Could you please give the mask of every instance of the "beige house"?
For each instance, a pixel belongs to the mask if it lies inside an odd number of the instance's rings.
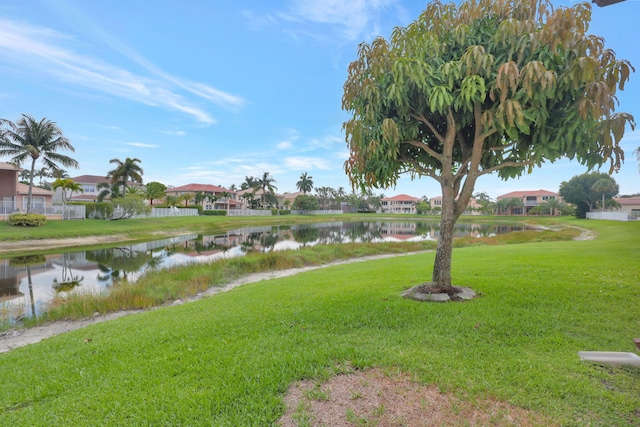
[[[464,214],[479,215],[481,214],[480,210],[481,206],[474,197],[470,198],[465,211]],[[441,209],[442,207],[442,196],[436,196],[428,200],[431,206],[431,209],[437,207]]]
[[[5,219],[8,214],[18,211],[25,212],[27,209],[29,186],[18,181],[20,169],[12,164],[0,162],[0,218]],[[33,186],[32,191],[32,213],[46,213],[47,209],[51,209],[52,205],[52,192],[48,190]]]
[[[640,197],[626,197],[624,198],[614,198],[615,201],[620,204],[620,211],[629,213],[631,217],[636,217],[634,218],[640,219]]]
[[[241,204],[237,199],[237,193],[222,187],[206,184],[196,184],[194,183],[168,189],[164,192],[168,196],[174,196],[178,197],[186,195],[192,195],[192,200],[187,203],[192,205],[196,202],[193,199],[198,193],[204,194],[204,198],[200,204],[206,210],[233,210],[241,208]]]
[[[551,200],[555,200],[562,201],[558,193],[553,192],[541,189],[542,190],[520,191],[515,191],[497,197],[497,201],[513,198],[521,199],[523,203],[523,207],[514,207],[498,212],[497,215],[527,215],[531,209]],[[556,210],[556,216],[561,214],[560,210]]]
[[[391,197],[386,197],[381,199],[381,208],[383,213],[393,213],[416,214],[416,203],[420,201],[420,199],[416,197],[410,196],[405,194],[402,194]]]

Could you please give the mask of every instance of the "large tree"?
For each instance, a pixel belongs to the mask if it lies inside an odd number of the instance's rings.
[[[16,123],[0,118],[0,126],[4,126],[0,131],[0,156],[12,156],[11,162],[17,165],[21,165],[30,158],[31,162],[29,178],[29,184],[26,213],[30,213],[32,205],[32,197],[33,181],[36,174],[35,169],[36,163],[40,158],[44,167],[51,171],[59,170],[58,164],[68,167],[78,168],[78,163],[75,159],[59,153],[60,150],[68,150],[74,152],[74,148],[68,139],[63,136],[62,131],[55,122],[44,118],[39,121],[28,115],[23,115]]]
[[[588,168],[596,168],[609,161],[610,171],[618,171],[624,154],[619,144],[627,125],[634,126],[633,116],[615,112],[616,90],[622,90],[632,69],[628,61],[617,59],[613,51],[606,48],[601,37],[587,35],[592,7],[587,3],[554,9],[549,0],[508,1],[504,0],[468,0],[458,3],[431,2],[418,19],[405,28],[395,28],[389,40],[380,37],[359,46],[357,59],[350,64],[341,105],[353,115],[344,125],[350,155],[344,166],[353,186],[383,188],[393,187],[403,173],[413,178],[430,177],[440,184],[442,195],[441,233],[436,254],[431,285],[447,292],[454,292],[451,283],[453,225],[466,208],[479,176],[495,173],[503,179],[517,177],[543,164],[565,157],[576,160]]]
[[[126,193],[127,183],[130,182],[136,182],[142,184],[143,181],[142,176],[144,172],[138,163],[141,163],[141,160],[137,158],[127,158],[123,161],[116,158],[110,160],[110,163],[115,164],[115,168],[108,172],[107,178],[110,178],[113,184],[121,183]]]
[[[596,172],[586,173],[572,177],[569,181],[560,183],[559,194],[563,200],[576,206],[575,213],[578,218],[584,218],[587,212],[591,212],[601,198],[613,198],[619,191],[619,186],[612,177],[605,173]]]
[[[150,201],[150,205],[153,205],[153,199],[164,199],[166,195],[165,192],[167,188],[164,184],[158,182],[152,181],[154,182],[149,182],[146,186],[145,197]]]

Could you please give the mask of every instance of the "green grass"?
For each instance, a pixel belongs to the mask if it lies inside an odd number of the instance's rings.
[[[189,304],[153,310],[75,331],[0,356],[0,425],[25,426],[74,425],[118,425],[258,426],[271,425],[284,413],[283,394],[294,381],[311,377],[320,381],[347,366],[363,369],[373,366],[395,368],[411,373],[416,379],[469,398],[489,396],[542,413],[565,425],[637,425],[640,421],[640,369],[603,367],[578,360],[578,350],[634,351],[632,338],[640,336],[640,270],[636,259],[640,241],[640,222],[626,223],[563,220],[567,224],[593,227],[600,237],[593,241],[564,241],[466,247],[454,250],[453,275],[456,284],[473,287],[481,297],[466,303],[419,303],[400,298],[401,290],[429,279],[434,254],[428,253],[332,267],[272,281],[246,285],[229,292]]]

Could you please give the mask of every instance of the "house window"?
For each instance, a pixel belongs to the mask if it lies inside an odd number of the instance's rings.
[[[96,186],[94,185],[83,184],[82,187],[84,193],[95,193],[96,191]]]

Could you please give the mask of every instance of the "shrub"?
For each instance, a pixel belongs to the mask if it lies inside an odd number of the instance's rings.
[[[227,214],[226,210],[203,210],[201,214],[201,215],[210,216],[224,216]]]
[[[10,215],[8,220],[10,225],[17,226],[30,226],[35,227],[44,225],[46,222],[46,216],[41,214],[32,214],[14,213]]]
[[[189,205],[188,208],[193,209],[197,209],[199,215],[203,215],[203,206],[201,205]]]
[[[294,201],[292,208],[296,210],[314,211],[319,209],[319,202],[316,196],[309,195],[298,195]]]
[[[107,219],[111,218],[114,209],[112,203],[108,202],[87,202],[89,203],[84,203],[86,207],[86,219]]]

